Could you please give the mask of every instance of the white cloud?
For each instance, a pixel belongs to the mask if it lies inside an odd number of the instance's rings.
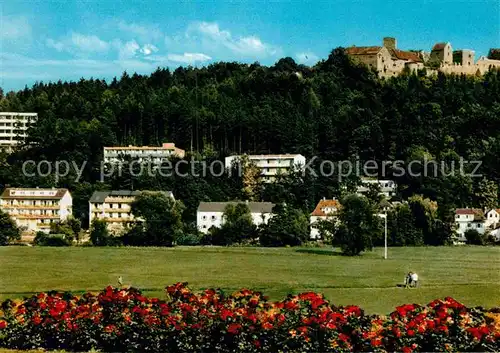
[[[145,44],[140,50],[140,52],[146,56],[158,51],[158,48],[155,46],[151,44]]]
[[[201,53],[185,53],[181,55],[179,54],[170,54],[166,56],[167,60],[178,63],[182,63],[191,64],[197,62],[204,62],[212,59],[211,57],[205,54]]]
[[[186,31],[186,37],[195,41],[201,40],[201,42],[208,46],[220,46],[230,50],[231,52],[245,56],[259,57],[263,57],[275,55],[280,49],[264,42],[260,38],[254,35],[235,38],[229,30],[221,30],[217,23],[201,22],[196,22],[191,24]]]
[[[120,20],[117,25],[118,29],[122,31],[122,32],[126,32],[131,34],[135,37],[137,37],[143,41],[150,41],[157,40],[163,37],[163,34],[158,25],[144,24],[130,23]]]
[[[32,31],[31,25],[26,17],[22,16],[0,16],[0,38],[6,40],[18,40],[22,38],[27,38],[31,37]]]
[[[65,51],[72,53],[99,53],[106,52],[109,48],[109,43],[102,40],[98,37],[94,35],[85,35],[75,32],[71,32],[69,36],[61,40],[57,41],[51,38],[46,40],[46,45],[51,48],[55,49],[60,52]]]
[[[71,35],[71,42],[74,46],[83,51],[88,52],[103,52],[108,50],[109,44],[101,39],[94,35],[88,36],[73,32]]]
[[[319,61],[319,57],[313,53],[311,52],[303,52],[296,54],[297,63],[302,64],[307,64],[311,65],[315,64]]]

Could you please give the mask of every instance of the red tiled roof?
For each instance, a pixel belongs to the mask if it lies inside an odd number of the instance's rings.
[[[463,215],[474,215],[475,213],[473,209],[468,209],[469,208],[465,209],[456,209],[456,214]]]
[[[377,46],[358,47],[352,46],[354,47],[349,47],[345,49],[346,53],[349,55],[377,55],[382,48],[383,47]]]
[[[340,203],[336,200],[320,200],[313,212],[310,214],[313,216],[327,216],[327,215],[322,209],[327,207],[339,209],[340,207]]]
[[[396,58],[400,60],[406,60],[416,62],[422,62],[422,60],[417,53],[409,51],[404,51],[396,49],[392,49],[391,51],[391,55]]]
[[[447,44],[448,43],[442,42],[440,43],[438,43],[434,45],[432,49],[433,51],[436,50],[443,50],[444,48]]]

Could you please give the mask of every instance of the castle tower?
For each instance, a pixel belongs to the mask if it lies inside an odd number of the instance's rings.
[[[388,49],[397,49],[397,43],[396,38],[390,37],[384,37],[383,40],[383,46],[387,48]]]

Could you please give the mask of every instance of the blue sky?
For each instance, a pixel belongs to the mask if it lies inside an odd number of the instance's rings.
[[[429,50],[435,42],[450,41],[454,49],[474,49],[477,57],[487,54],[490,47],[500,47],[500,0],[440,0],[414,1],[400,0],[318,1],[312,2],[296,1],[144,1],[96,0],[74,1],[11,0],[0,3],[0,86],[6,91],[20,89],[37,81],[77,80],[82,77],[109,78],[120,76],[123,71],[149,74],[158,66],[175,68],[181,65],[203,65],[216,61],[258,62],[271,65],[283,56],[291,56],[298,62],[310,65],[326,57],[333,47],[355,45],[380,45],[383,36],[393,36],[397,38],[399,48]]]

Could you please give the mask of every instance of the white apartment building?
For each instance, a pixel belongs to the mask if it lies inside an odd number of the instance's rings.
[[[377,183],[380,187],[380,193],[384,195],[386,198],[390,198],[396,195],[397,189],[397,185],[394,181],[390,180],[380,180],[376,179],[362,178],[362,184],[357,188],[357,192],[360,196],[365,193],[369,190],[369,186]]]
[[[300,170],[306,163],[305,157],[299,154],[271,154],[267,155],[248,155],[248,160],[261,170],[262,177],[265,182],[271,182],[275,180],[276,176],[285,174],[295,168]],[[225,167],[230,168],[234,163],[239,161],[244,156],[238,155],[225,157]]]
[[[197,226],[200,232],[206,234],[212,226],[213,227],[220,228],[224,222],[223,215],[226,208],[229,204],[237,205],[239,203],[245,203],[250,210],[253,222],[257,226],[261,224],[266,224],[273,215],[272,211],[275,205],[269,202],[252,202],[247,201],[243,202],[200,202],[197,212]]]
[[[89,201],[89,224],[91,225],[94,219],[99,219],[106,222],[108,230],[114,234],[119,234],[124,231],[137,220],[132,213],[131,209],[131,205],[134,201],[136,197],[145,192],[156,193],[164,193],[174,199],[173,193],[169,191],[168,192],[156,191],[136,191],[120,190],[118,191],[95,191]]]
[[[463,209],[456,209],[455,216],[455,220],[457,228],[456,231],[458,237],[457,240],[461,242],[466,241],[465,232],[472,229],[476,230],[479,234],[484,234],[486,230],[485,219],[483,211],[479,209],[474,209],[467,208]]]
[[[34,232],[42,231],[48,233],[50,230],[50,223],[65,221],[72,213],[72,198],[70,192],[66,189],[45,189],[37,188],[33,189],[19,188],[6,188],[0,197],[0,208],[10,216],[23,231]]]
[[[11,152],[16,145],[23,142],[26,137],[26,132],[29,126],[30,126],[36,122],[38,117],[36,113],[8,112],[0,112],[0,150]]]
[[[328,220],[332,220],[337,218],[337,214],[340,208],[340,204],[338,200],[334,199],[330,200],[324,199],[320,200],[316,207],[313,211],[310,216],[310,235],[311,239],[318,239],[320,236],[320,232],[318,226],[319,222]]]
[[[162,146],[155,147],[143,146],[134,146],[130,145],[126,147],[104,147],[104,163],[117,163],[123,158],[128,157],[136,159],[140,162],[151,162],[155,164],[159,164],[166,161],[172,157],[175,156],[179,158],[184,158],[185,154],[185,151],[176,147],[174,143],[163,143]]]

